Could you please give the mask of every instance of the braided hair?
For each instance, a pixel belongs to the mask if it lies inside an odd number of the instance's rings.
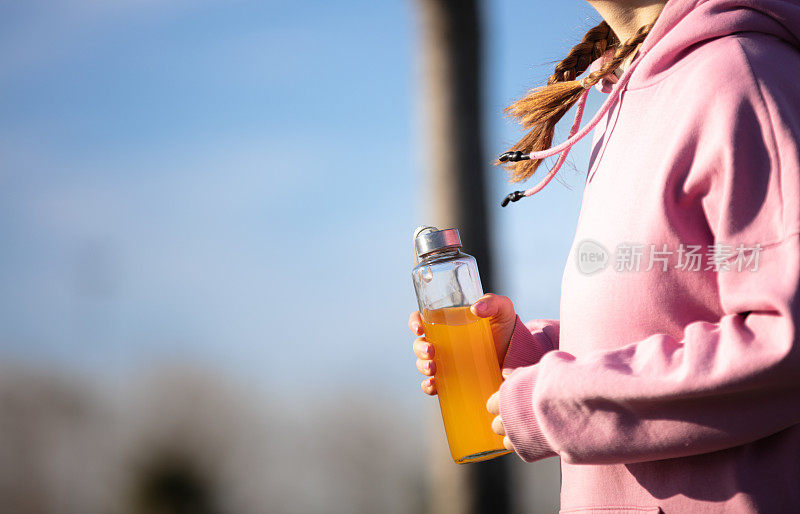
[[[548,79],[546,85],[532,90],[524,97],[516,101],[506,108],[505,112],[518,121],[529,132],[510,148],[511,152],[519,151],[525,153],[545,150],[551,147],[555,127],[557,123],[575,103],[584,91],[618,68],[623,61],[630,56],[645,39],[654,24],[642,26],[633,37],[621,44],[607,23],[604,21],[587,32],[580,43],[573,47],[565,58],[556,65],[554,72]],[[505,163],[505,167],[510,173],[510,182],[523,182],[532,176],[542,161],[532,159]],[[616,48],[615,55],[600,68],[580,81],[575,79],[585,72],[593,61],[599,58],[610,48]]]

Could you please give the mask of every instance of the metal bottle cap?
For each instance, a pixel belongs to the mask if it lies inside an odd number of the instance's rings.
[[[414,242],[415,258],[418,259],[432,252],[445,248],[459,248],[462,246],[458,230],[454,228],[440,230],[432,226],[419,226],[414,233]]]

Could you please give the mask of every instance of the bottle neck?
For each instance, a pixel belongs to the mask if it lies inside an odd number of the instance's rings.
[[[452,247],[448,248],[443,248],[430,253],[419,259],[419,264],[427,264],[435,261],[442,260],[446,260],[458,257],[462,255],[459,247]]]

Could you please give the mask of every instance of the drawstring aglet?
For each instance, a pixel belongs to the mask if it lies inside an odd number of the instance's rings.
[[[497,158],[501,162],[516,162],[526,160],[530,160],[530,156],[527,154],[520,151],[510,151],[502,154]],[[511,193],[504,198],[501,204],[502,207],[506,207],[510,202],[516,202],[525,196],[524,191],[516,191]]]
[[[501,162],[516,162],[524,160],[528,160],[530,159],[529,155],[524,153],[520,151],[511,151],[501,154],[497,159]]]
[[[501,207],[505,207],[511,202],[516,202],[521,199],[525,197],[525,191],[515,191],[506,196],[501,203]]]

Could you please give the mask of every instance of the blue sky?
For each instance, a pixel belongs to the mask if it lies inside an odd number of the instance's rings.
[[[420,191],[424,169],[418,22],[412,1],[198,2],[121,1],[110,3],[73,0],[56,3],[28,2],[0,6],[0,207],[0,349],[2,358],[72,369],[108,377],[121,377],[162,361],[181,361],[213,366],[274,391],[290,394],[369,384],[373,390],[416,399],[418,382],[405,320],[416,307],[410,277],[410,237],[415,226],[426,222]],[[516,187],[505,183],[503,170],[486,168],[492,175],[492,241],[497,251],[500,293],[512,296],[523,319],[557,316],[560,279],[577,218],[590,138],[571,152],[575,170],[563,168],[563,184],[554,182],[538,196],[500,210],[499,200]],[[535,85],[598,18],[583,0],[548,2],[503,0],[486,3],[486,150],[491,155],[503,151],[519,132],[502,114],[503,106]],[[594,91],[585,120],[600,103]]]

